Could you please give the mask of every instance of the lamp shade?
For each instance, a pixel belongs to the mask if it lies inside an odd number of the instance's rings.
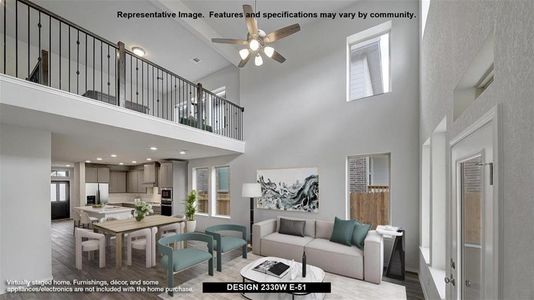
[[[261,185],[258,183],[244,183],[242,189],[242,197],[246,198],[250,198],[261,197],[262,195],[261,189]]]

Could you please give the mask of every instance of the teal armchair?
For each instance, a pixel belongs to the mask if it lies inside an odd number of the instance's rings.
[[[162,255],[161,264],[167,271],[167,284],[169,289],[168,294],[172,296],[173,294],[172,289],[174,286],[174,274],[206,261],[208,261],[208,272],[210,276],[213,276],[213,253],[214,241],[211,235],[199,233],[185,233],[181,234],[177,234],[162,238],[158,242],[159,250]],[[187,241],[189,240],[193,240],[207,243],[208,251],[192,247],[175,250],[169,245],[182,241]]]
[[[205,233],[212,236],[214,240],[214,248],[217,253],[217,271],[222,271],[222,254],[226,253],[235,249],[242,248],[242,257],[247,259],[247,242],[246,238],[247,230],[245,226],[232,224],[222,224],[220,225],[216,225],[206,228]],[[237,231],[242,233],[242,238],[236,237],[227,236],[223,236],[219,233],[217,233],[221,231]]]

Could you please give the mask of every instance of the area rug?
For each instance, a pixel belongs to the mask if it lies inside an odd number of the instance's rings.
[[[405,287],[403,286],[383,281],[380,285],[329,273],[327,271],[324,282],[331,282],[331,287],[332,293],[325,295],[324,299],[347,299],[362,300],[367,299],[371,300],[388,299],[402,300],[406,299],[406,294]],[[202,282],[241,282],[240,270],[245,266],[260,257],[249,252],[247,259],[238,257],[224,264],[222,273],[214,270],[214,276],[210,276],[206,273],[181,284],[174,282],[183,289],[189,289],[193,292],[177,293],[172,297],[164,293],[158,296],[163,299],[245,299],[239,294],[202,294]],[[291,299],[290,295],[272,295],[268,298],[281,299],[285,298]],[[310,297],[299,297],[294,299],[306,299]]]

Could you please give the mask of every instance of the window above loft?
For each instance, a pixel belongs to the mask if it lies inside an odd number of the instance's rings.
[[[376,95],[387,93],[391,91],[390,68],[390,41],[391,21],[387,22],[347,37],[347,101],[355,100]]]

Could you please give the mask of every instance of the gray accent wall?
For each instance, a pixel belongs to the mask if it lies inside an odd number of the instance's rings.
[[[529,299],[534,297],[534,276],[532,242],[534,234],[534,205],[532,199],[534,192],[534,121],[534,71],[534,57],[533,53],[534,37],[534,1],[431,1],[424,37],[421,46],[421,84],[420,147],[430,135],[432,131],[445,116],[447,117],[448,137],[453,138],[499,103],[502,113],[501,144],[502,156],[500,168],[501,172],[502,229],[500,273],[502,280],[502,299]],[[495,32],[495,81],[453,122],[453,91],[486,39]]]
[[[324,21],[302,24],[302,31],[274,44],[274,48],[288,59],[283,65],[265,58],[264,66],[257,67],[251,62],[240,71],[240,102],[245,107],[244,128],[246,147],[245,154],[235,157],[225,157],[190,161],[190,167],[228,163],[231,167],[231,220],[212,217],[197,217],[200,229],[211,223],[230,222],[248,225],[249,200],[241,198],[241,184],[256,181],[256,170],[268,168],[317,167],[319,171],[320,207],[317,214],[255,209],[255,220],[259,221],[280,215],[333,220],[334,216],[343,217],[348,215],[346,198],[347,190],[346,164],[348,156],[378,153],[391,153],[391,223],[406,229],[406,261],[408,270],[418,270],[417,246],[419,234],[418,223],[419,212],[418,203],[418,129],[419,67],[418,20],[393,19],[391,38],[392,92],[351,102],[346,102],[346,37],[358,32],[387,21],[386,19],[349,20]],[[360,2],[346,11],[418,11],[417,1],[368,1]]]

